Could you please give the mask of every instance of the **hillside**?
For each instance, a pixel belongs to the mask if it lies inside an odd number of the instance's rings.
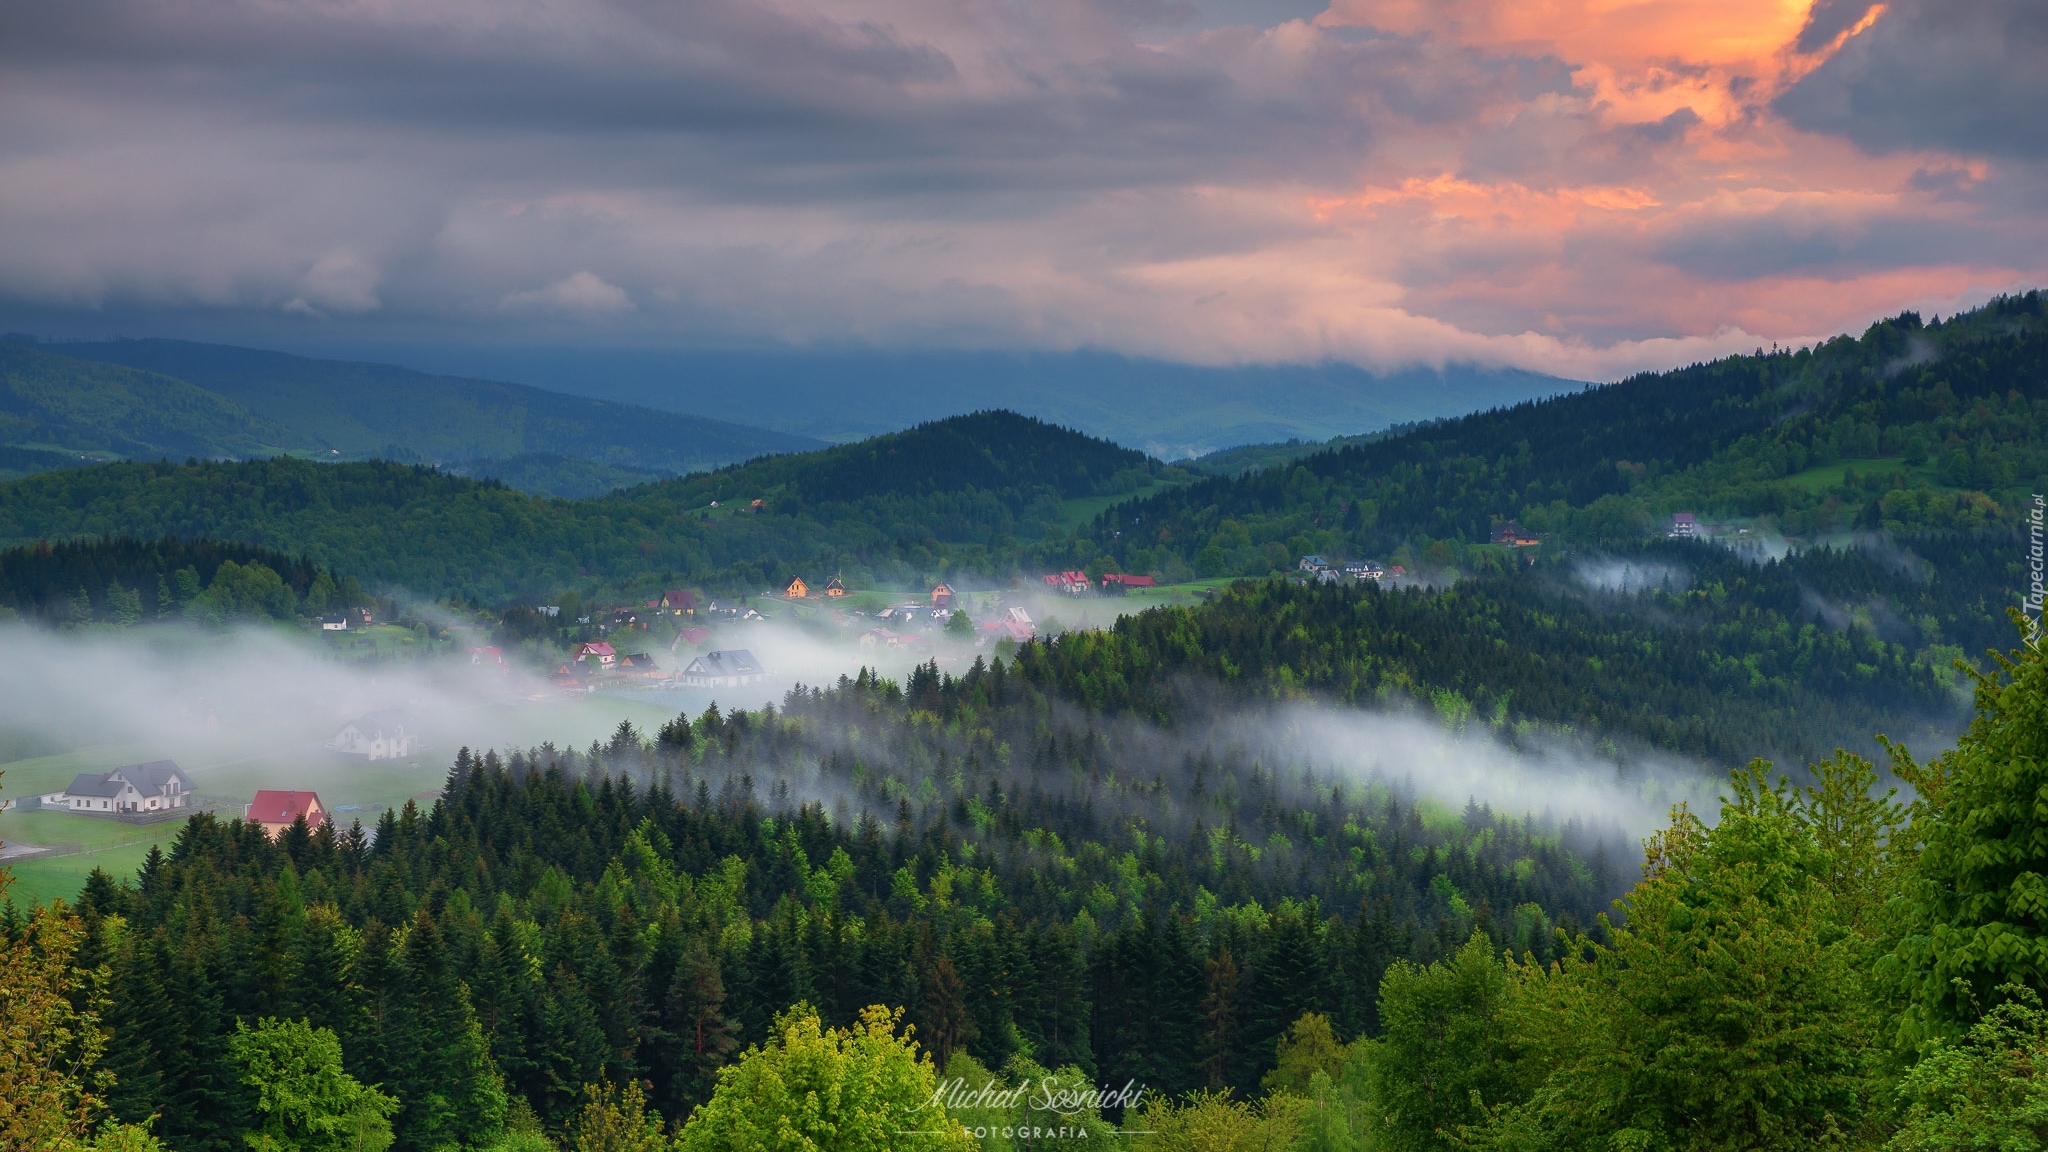
[[[1026,545],[1056,531],[1065,499],[1125,492],[1150,483],[1161,468],[1138,453],[1014,414],[983,413],[930,424],[867,443],[778,457],[575,502],[536,498],[499,483],[389,462],[318,464],[287,458],[237,462],[125,463],[42,474],[0,486],[0,543],[104,534],[234,540],[297,552],[370,585],[399,584],[419,593],[498,600],[546,593],[585,578],[617,583],[674,578],[748,589],[843,569],[851,579],[921,579],[943,572],[1009,573],[1026,561]]]
[[[203,392],[259,421],[275,438],[268,444],[335,454],[344,459],[382,458],[413,462],[468,461],[540,454],[574,458],[654,474],[679,474],[766,454],[818,447],[816,440],[721,421],[564,394],[521,385],[431,375],[393,366],[315,359],[247,348],[153,339],[35,345],[52,372],[62,369],[67,357],[80,379],[107,371],[84,364],[124,366],[184,382],[189,392]],[[254,454],[253,441],[238,449],[222,443],[201,454]]]
[[[1440,567],[1457,563],[1501,521],[1515,519],[1563,544],[1626,543],[1661,534],[1673,511],[1752,522],[1758,532],[1817,538],[1860,531],[1989,530],[2014,526],[2028,493],[2048,490],[2048,296],[2033,291],[1930,326],[1911,313],[1809,349],[1735,357],[1419,427],[1399,436],[1322,451],[1242,476],[1222,476],[1116,507],[1091,525],[1092,546],[1129,569],[1263,575],[1305,553],[1404,557]],[[1148,525],[1144,534],[1121,532],[1134,519]]]
[[[179,379],[129,367],[82,362],[15,341],[0,341],[0,443],[25,449],[0,463],[25,472],[37,466],[36,448],[137,457],[268,453],[306,443],[288,428],[252,413],[233,401]]]

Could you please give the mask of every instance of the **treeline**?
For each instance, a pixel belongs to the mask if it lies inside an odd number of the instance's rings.
[[[111,538],[46,542],[0,551],[0,610],[39,622],[77,625],[97,623],[132,626],[149,621],[175,619],[217,622],[234,617],[285,619],[369,602],[353,576],[340,581],[308,560],[261,547],[226,541]]]
[[[126,463],[38,475],[0,486],[0,540],[58,539],[87,533],[229,539],[303,553],[321,565],[426,594],[490,603],[546,594],[593,581],[652,588],[678,580],[747,590],[842,572],[855,583],[914,582],[953,572],[1003,577],[1041,562],[1072,565],[1071,536],[1060,527],[1064,499],[1114,494],[1151,483],[1156,466],[1136,452],[1010,413],[984,413],[942,421],[857,445],[779,457],[573,503],[532,497],[499,483],[393,463],[321,464],[287,458],[229,463]]]
[[[1452,724],[1488,724],[1511,736],[1521,727],[1621,738],[1733,765],[1756,755],[1814,758],[1842,744],[1876,751],[1868,733],[1947,739],[1963,718],[1954,659],[1982,659],[1999,635],[1990,629],[2020,553],[2015,539],[1958,537],[1910,542],[1944,561],[1934,570],[1898,547],[1874,551],[1819,549],[1756,564],[1712,545],[1669,542],[1602,557],[1549,559],[1464,579],[1447,591],[1351,589],[1269,581],[1241,583],[1202,607],[1155,609],[1122,619],[1108,631],[1072,633],[1019,651],[1021,673],[1083,707],[1165,721],[1204,712],[1219,692],[1239,700],[1322,697],[1359,705],[1419,699]]]
[[[1928,326],[1913,312],[1807,349],[1734,357],[1430,425],[1241,476],[1215,478],[1111,509],[1090,527],[1093,549],[1130,571],[1165,571],[1183,567],[1202,575],[1264,574],[1305,553],[1423,559],[1437,541],[1446,562],[1509,518],[1570,544],[1633,542],[1662,533],[1672,511],[1768,519],[1781,532],[1972,530],[2014,526],[2025,496],[2048,482],[2048,297],[2036,290]],[[1841,475],[1807,471],[1848,461]]]
[[[1449,954],[1476,926],[1549,956],[1554,924],[1582,926],[1624,882],[1589,830],[1546,828],[1470,804],[1462,814],[1204,745],[1169,743],[1143,725],[1102,725],[1068,713],[998,665],[950,679],[927,667],[901,688],[865,676],[828,690],[792,691],[782,709],[678,718],[649,743],[625,726],[606,747],[460,756],[434,809],[387,813],[374,831],[294,828],[274,844],[249,825],[199,816],[129,884],[97,875],[79,900],[88,930],[80,964],[110,966],[112,1110],[125,1121],[156,1115],[159,1135],[180,1151],[236,1148],[253,1119],[226,1046],[238,1020],[305,1019],[338,1035],[351,1075],[398,1098],[398,1148],[476,1141],[504,1121],[509,1097],[558,1133],[584,1104],[584,1084],[646,1082],[650,1104],[673,1121],[709,1097],[717,1068],[768,1035],[773,1016],[801,999],[841,1026],[875,1001],[903,1006],[941,1062],[960,1050],[998,1068],[1013,1057],[1174,1092],[1214,1085],[1255,1092],[1286,1026],[1313,1009],[1357,1035],[1376,1029],[1372,991],[1389,963]]]

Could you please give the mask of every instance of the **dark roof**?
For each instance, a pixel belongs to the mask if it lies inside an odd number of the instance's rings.
[[[146,793],[162,793],[169,782],[175,779],[189,786],[191,782],[188,776],[171,760],[160,760],[115,768],[112,772],[128,780],[140,791]]]
[[[709,652],[695,659],[686,670],[686,674],[716,676],[758,675],[765,671],[748,650],[723,650]]]
[[[125,785],[112,773],[99,774],[91,773],[81,773],[75,777],[71,784],[65,790],[65,794],[73,796],[110,798],[117,796]]]

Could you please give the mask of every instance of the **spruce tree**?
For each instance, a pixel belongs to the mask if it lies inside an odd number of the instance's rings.
[[[2029,645],[2000,660],[1999,671],[1975,674],[1975,717],[1954,748],[1923,767],[1900,755],[1899,770],[1919,792],[1912,814],[1921,849],[1910,875],[1911,922],[1894,955],[1909,1004],[1901,1029],[1910,1040],[1952,1035],[2010,996],[2003,984],[2048,991],[2048,808],[2041,799],[2048,794],[2048,667],[2039,648]]]

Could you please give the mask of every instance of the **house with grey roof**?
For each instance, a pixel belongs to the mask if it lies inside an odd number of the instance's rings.
[[[769,674],[748,650],[724,650],[708,652],[694,659],[680,674],[681,686],[695,688],[725,688],[763,682],[769,679]]]
[[[104,773],[81,773],[62,791],[39,796],[40,807],[103,815],[164,811],[190,806],[193,788],[191,780],[172,760],[121,766]]]

